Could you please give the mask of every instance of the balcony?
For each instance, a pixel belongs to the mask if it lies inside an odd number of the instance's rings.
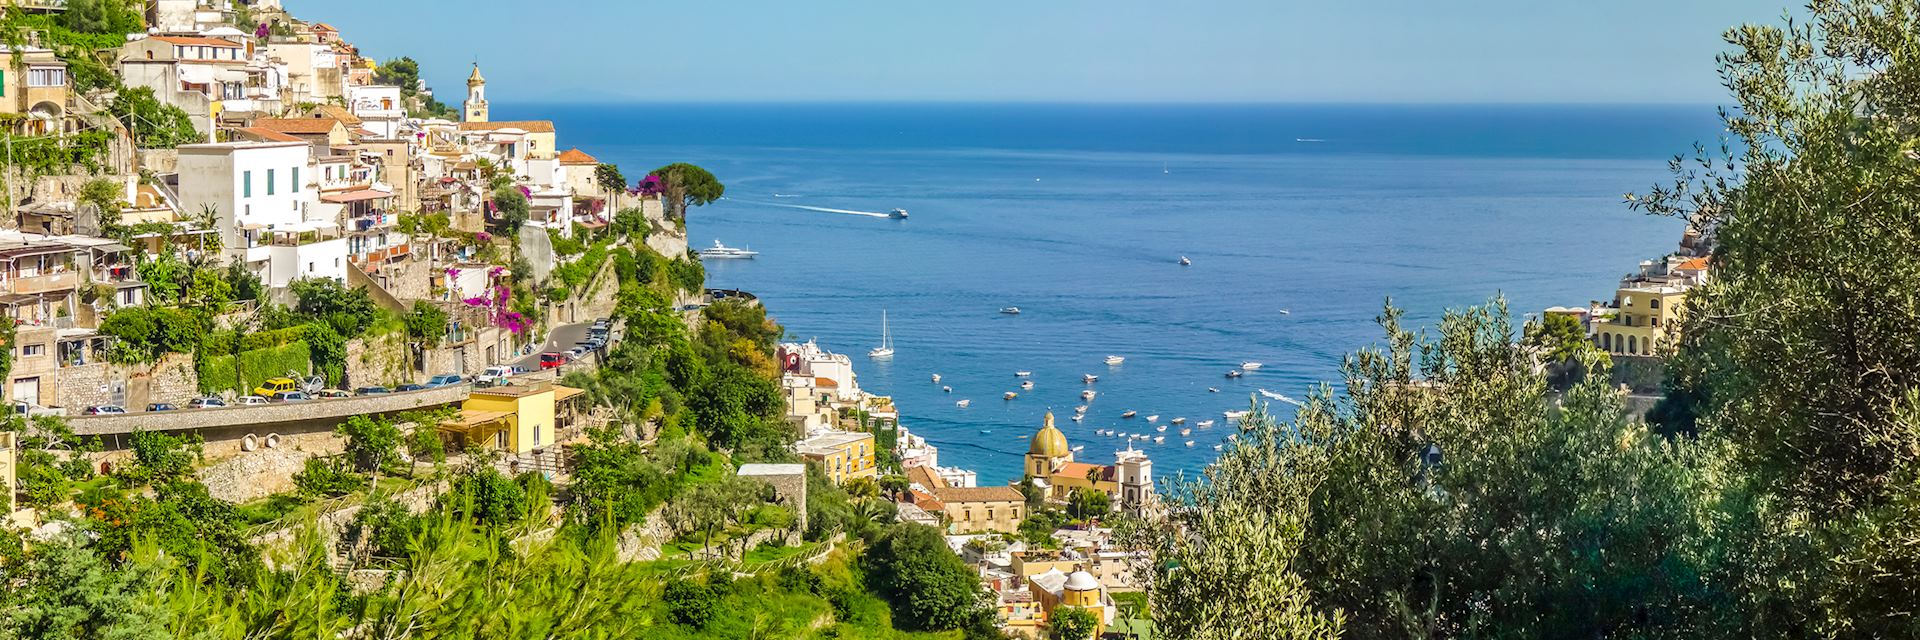
[[[79,282],[79,273],[71,271],[33,276],[7,278],[0,284],[8,293],[28,295],[75,289]]]

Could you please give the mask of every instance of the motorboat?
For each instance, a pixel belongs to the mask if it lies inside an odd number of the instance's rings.
[[[1157,422],[1160,417],[1156,414],[1146,416],[1146,420],[1151,423],[1153,422]]]
[[[1094,383],[1098,380],[1098,376],[1091,374],[1083,374],[1083,383],[1090,384]]]
[[[1120,416],[1124,419],[1129,419],[1133,418],[1137,415],[1137,411],[1129,410],[1125,412]]]
[[[1242,419],[1247,416],[1249,412],[1244,410],[1242,411],[1229,411],[1223,412],[1223,417],[1229,421],[1237,421]]]
[[[1012,400],[1017,397],[1017,393],[1010,391],[1003,394],[1003,400]]]
[[[1191,435],[1192,429],[1190,428],[1183,428],[1178,432],[1182,437]]]
[[[1231,370],[1225,374],[1225,377],[1232,379],[1241,377],[1245,374],[1240,370]]]
[[[1034,388],[1034,384],[1031,380],[1027,380],[1022,382],[1021,387],[1024,390],[1030,390]]]
[[[964,399],[956,402],[956,406],[962,408],[967,408],[970,404],[970,400]]]
[[[1086,405],[1080,405],[1075,408],[1075,413],[1080,413],[1082,414],[1086,412],[1088,408]]]
[[[1212,387],[1209,387],[1208,390],[1211,393],[1218,393],[1220,389]]]
[[[1181,256],[1179,259],[1179,264],[1182,266],[1190,266],[1192,263],[1190,259],[1185,256]]]
[[[1085,390],[1081,393],[1081,397],[1085,400],[1090,401],[1097,395],[1095,391],[1091,390]]]
[[[1123,363],[1125,359],[1124,357],[1116,355],[1109,355],[1104,360],[1105,364],[1112,365],[1119,365]]]
[[[1170,423],[1176,425],[1184,424],[1186,422],[1186,418],[1182,417],[1177,417],[1170,420]]]
[[[1169,428],[1165,425],[1160,425],[1156,427],[1156,431],[1163,433]]]
[[[894,219],[906,219],[909,217],[907,209],[901,208],[895,208],[888,213],[888,217]]]
[[[1028,377],[1032,375],[1032,371],[1016,371],[1014,375],[1017,377]]]
[[[1019,315],[1021,312],[1020,308],[1016,306],[1010,306],[999,309],[999,313],[1007,315]]]
[[[952,387],[950,386],[943,386],[942,388],[944,393],[951,393],[952,391]]]
[[[1257,362],[1249,361],[1247,362],[1243,362],[1240,366],[1241,370],[1250,371],[1259,370],[1264,364]]]
[[[931,381],[936,384],[940,382],[943,377],[939,374],[936,373],[931,375]]]
[[[1194,446],[1194,441],[1190,440],[1186,441],[1185,442],[1185,446],[1189,447],[1190,448]]]
[[[698,251],[700,257],[707,259],[753,259],[759,254],[746,248],[738,248],[728,247],[715,239],[713,247]]]
[[[1214,425],[1214,420],[1207,420],[1196,423],[1197,427],[1202,429],[1209,428]]]
[[[883,336],[882,345],[871,350],[868,355],[872,358],[891,358],[895,352],[891,339],[885,310],[883,310]]]
[[[991,434],[993,430],[989,429],[981,429],[978,433],[985,434]]]
[[[1070,417],[1071,421],[1079,422],[1084,419],[1084,415],[1077,414]]]
[[[1080,445],[1071,447],[1070,451],[1076,454],[1080,452],[1085,448],[1084,445]]]
[[[1212,446],[1213,450],[1217,451],[1221,451],[1223,449],[1223,445],[1217,444]]]
[[[1277,311],[1279,315],[1290,315],[1290,310],[1286,309],[1281,309]]]
[[[1163,444],[1165,440],[1165,436],[1153,436],[1152,441],[1156,444]]]

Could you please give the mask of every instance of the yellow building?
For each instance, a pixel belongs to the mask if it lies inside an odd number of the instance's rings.
[[[16,133],[28,135],[58,134],[63,131],[70,94],[67,64],[56,57],[52,50],[38,47],[10,47],[0,44],[0,116],[7,116],[2,120],[16,123],[11,127]]]
[[[1024,497],[1019,490],[1009,486],[987,487],[946,487],[932,488],[932,500],[922,503],[918,498],[915,502],[927,510],[943,512],[948,523],[948,532],[957,534],[966,533],[996,532],[1011,534],[1016,533],[1026,514]]]
[[[1045,416],[1043,426],[1031,439],[1025,467],[1026,475],[1043,485],[1049,499],[1062,501],[1067,500],[1075,489],[1088,489],[1114,496],[1118,494],[1120,487],[1114,466],[1076,462],[1070,446],[1064,434],[1056,427],[1053,414],[1049,411]]]
[[[518,454],[522,454],[555,444],[559,427],[558,423],[564,416],[561,406],[570,399],[581,394],[582,390],[544,382],[529,384],[513,384],[473,390],[461,409],[459,416],[440,424],[441,431],[454,437],[456,447],[471,444]]]
[[[1676,335],[1685,316],[1686,296],[1691,288],[1707,280],[1710,260],[1704,257],[1694,258],[1669,257],[1663,261],[1642,262],[1639,274],[1623,279],[1612,305],[1613,316],[1595,319],[1593,341],[1603,352],[1623,356],[1657,356],[1666,342]]]
[[[828,477],[836,484],[843,484],[847,481],[856,478],[877,479],[878,473],[875,457],[875,439],[871,433],[859,432],[826,431],[797,442],[794,449],[807,460],[819,464]]]
[[[1093,614],[1098,623],[1091,637],[1098,638],[1112,621],[1116,611],[1109,596],[1096,578],[1082,569],[1067,573],[1055,569],[1028,578],[1029,589],[1043,612],[1041,623],[1051,618],[1054,612],[1061,606],[1082,608]]]

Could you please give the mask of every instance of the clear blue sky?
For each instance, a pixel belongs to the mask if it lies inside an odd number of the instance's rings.
[[[457,104],[470,61],[481,61],[492,101],[801,101],[829,100],[974,101],[1379,102],[1722,102],[1713,64],[1723,30],[1740,22],[1776,22],[1788,0],[1321,0],[977,0],[732,0],[664,2],[621,0],[467,0],[463,2],[372,0],[285,0],[296,16],[332,23],[371,57],[413,56],[442,100]]]

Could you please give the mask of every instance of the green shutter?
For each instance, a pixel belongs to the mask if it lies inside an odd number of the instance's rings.
[[[266,175],[266,195],[271,196],[275,194],[275,169],[268,169]]]
[[[251,197],[252,193],[251,184],[251,171],[243,171],[243,197]]]
[[[300,191],[300,167],[293,167],[291,170],[291,192],[296,193]]]

